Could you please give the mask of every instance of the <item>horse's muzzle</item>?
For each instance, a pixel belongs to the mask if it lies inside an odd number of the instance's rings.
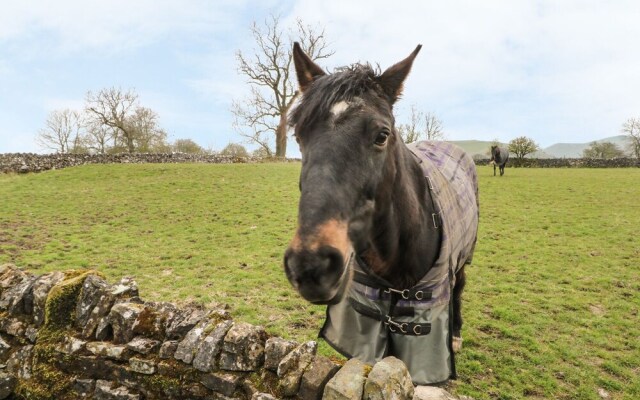
[[[294,288],[308,301],[314,304],[334,304],[339,302],[344,295],[350,278],[349,269],[349,259],[346,263],[340,251],[330,246],[324,246],[313,252],[307,250],[295,251],[290,247],[286,252],[284,258],[284,265],[286,276]]]

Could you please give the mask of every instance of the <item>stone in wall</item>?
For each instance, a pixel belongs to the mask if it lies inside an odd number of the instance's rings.
[[[285,396],[292,396],[296,394],[300,387],[300,382],[304,373],[315,357],[317,349],[317,343],[314,341],[310,341],[300,345],[282,359],[278,366],[277,375],[280,380],[280,386]]]
[[[117,344],[122,344],[130,342],[135,336],[133,329],[145,309],[145,305],[137,303],[120,303],[113,305],[108,316],[109,322],[113,331],[113,342]]]
[[[0,359],[2,359],[8,354],[10,349],[11,349],[11,347],[0,335]]]
[[[56,347],[56,349],[58,352],[70,355],[75,354],[82,351],[86,347],[87,342],[76,338],[71,336],[66,336],[63,341],[59,343]]]
[[[113,325],[110,313],[115,303],[141,304],[136,282],[132,279],[127,277],[123,278],[115,285],[110,285],[95,275],[90,275],[85,281],[82,288],[80,301],[76,309],[76,327],[82,331],[82,336],[86,339],[92,339],[105,340],[113,334]],[[118,330],[119,340],[126,340],[130,335],[134,335],[144,327],[150,330],[160,330],[155,326],[154,316],[149,316],[150,308],[142,308],[140,312],[139,318],[130,325],[122,325],[122,320],[117,315],[113,315]]]
[[[97,320],[97,325],[95,328],[95,339],[101,341],[109,340],[113,335],[112,326],[109,319],[107,314],[107,316],[102,317]]]
[[[83,398],[90,398],[94,393],[96,385],[96,380],[92,379],[80,379],[76,378],[74,381],[73,391],[80,397]]]
[[[126,345],[118,345],[108,342],[90,342],[86,343],[85,347],[87,351],[94,355],[108,358],[114,360],[129,360],[130,352]]]
[[[141,395],[132,393],[124,386],[120,386],[112,387],[114,386],[113,382],[108,381],[104,380],[98,380],[95,386],[95,390],[93,398],[95,400],[139,400]]]
[[[136,357],[129,358],[129,365],[131,370],[138,373],[148,375],[154,374],[156,371],[156,363],[150,360],[141,359]]]
[[[402,361],[394,357],[387,357],[374,365],[367,378],[364,388],[364,392],[363,399],[368,400],[401,399],[409,399],[413,397],[414,393],[414,387],[408,370]]]
[[[251,400],[277,400],[275,397],[270,394],[266,393],[256,393],[252,395]]]
[[[0,297],[7,290],[12,288],[24,280],[27,274],[22,271],[11,264],[4,264],[0,266]]]
[[[17,378],[10,374],[0,371],[0,400],[7,399],[13,392],[17,383]]]
[[[94,309],[107,293],[109,289],[109,284],[100,277],[96,275],[89,275],[84,281],[82,287],[80,297],[76,309],[76,319],[75,323],[77,328],[82,330],[86,327]],[[87,335],[88,338],[91,335]]]
[[[21,337],[25,334],[27,329],[27,325],[23,322],[18,319],[9,317],[5,317],[0,320],[0,331],[14,337]]]
[[[145,355],[156,351],[161,345],[160,341],[143,337],[136,337],[128,343],[127,342],[126,346],[131,351]]]
[[[7,362],[7,371],[17,378],[22,379],[30,379],[32,370],[32,365],[33,345],[27,345],[22,347],[13,353],[9,358]]]
[[[201,321],[189,331],[185,337],[178,345],[174,355],[175,359],[179,360],[188,364],[191,363],[195,355],[197,349],[204,336],[208,321]]]
[[[45,311],[45,304],[48,294],[52,287],[63,280],[65,276],[65,274],[61,272],[58,271],[46,274],[39,277],[35,282],[32,289],[31,295],[27,304],[25,304],[27,313],[33,313],[33,320],[35,327],[39,327],[44,323]]]
[[[239,374],[221,372],[216,373],[210,373],[202,375],[200,382],[206,387],[225,396],[232,396],[234,392],[238,389],[242,380],[243,376]]]
[[[280,363],[284,357],[298,346],[295,342],[276,337],[272,337],[267,340],[265,346],[265,362],[264,367],[269,370],[276,372]]]
[[[25,273],[9,264],[0,265],[0,312],[7,311],[12,314],[21,314],[16,309],[23,305],[23,299],[27,290],[32,286],[34,278],[30,277]]]
[[[87,308],[91,308],[84,324],[76,324],[82,333],[82,337],[89,339],[94,338],[101,339],[99,333],[96,337],[98,325],[104,325],[100,331],[101,333],[107,325],[107,318],[110,310],[115,300],[106,287],[102,291],[101,288],[91,287],[91,289],[97,289],[90,295],[85,295],[83,300],[87,302],[88,304],[81,305],[81,311]],[[93,303],[93,296],[94,294],[97,298],[94,305]]]
[[[174,340],[168,340],[164,342],[163,342],[159,350],[159,357],[162,359],[168,359],[174,357],[176,351],[179,344],[179,342]]]
[[[452,395],[444,389],[438,387],[424,386],[416,386],[414,393],[413,400],[458,400],[458,398]],[[465,397],[470,400],[472,399]],[[462,398],[459,399],[462,400]]]
[[[336,373],[340,368],[338,365],[326,357],[316,356],[306,370],[305,370],[301,380],[298,396],[303,400],[321,400],[322,396],[323,390],[327,383]]]
[[[166,302],[145,302],[148,312],[143,317],[141,321],[145,323],[134,327],[134,331],[141,334],[148,335],[156,339],[161,340],[166,339],[172,325],[181,315],[182,309],[177,308],[174,304]],[[182,336],[176,337],[174,334],[173,338],[182,338]]]
[[[189,308],[182,310],[176,310],[167,324],[166,331],[167,338],[177,340],[183,339],[187,333],[193,329],[197,324],[205,318],[207,314],[205,310],[198,308]]]
[[[17,283],[3,292],[0,298],[0,310],[7,310],[12,315],[17,316],[25,314],[25,299],[31,291],[36,278],[31,276],[25,275],[19,270],[20,274],[16,273],[15,281],[16,280],[20,279],[19,283]]]
[[[343,366],[327,384],[324,389],[323,400],[344,400],[361,399],[364,391],[364,385],[366,380],[366,376],[370,367],[361,361],[356,359],[349,359]]]
[[[24,337],[32,343],[35,343],[37,339],[38,333],[38,329],[34,326],[28,326],[25,330]]]
[[[255,326],[245,323],[240,322],[234,324],[226,335],[224,340],[220,362],[220,368],[229,371],[255,371],[264,364],[264,348],[266,340],[266,333],[263,327],[259,326]]]
[[[193,366],[200,371],[207,372],[217,367],[217,358],[221,352],[224,339],[233,324],[233,322],[229,320],[224,320],[220,322],[214,322],[209,324],[209,329],[205,328],[205,332],[210,329],[210,333],[199,343],[193,361]]]

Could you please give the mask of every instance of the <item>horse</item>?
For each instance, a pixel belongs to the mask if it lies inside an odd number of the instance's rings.
[[[492,164],[494,168],[494,176],[496,176],[496,166],[498,166],[500,172],[500,176],[504,176],[504,169],[507,162],[509,158],[509,151],[496,145],[491,145],[491,155],[490,164]]]
[[[367,63],[338,68],[332,73],[325,72],[295,43],[293,47],[293,59],[299,87],[300,100],[290,114],[290,122],[302,156],[299,184],[298,227],[284,255],[284,271],[293,288],[311,304],[327,305],[327,314],[320,335],[341,354],[372,363],[392,354],[406,363],[415,384],[443,382],[456,377],[454,355],[462,343],[461,295],[465,284],[465,266],[471,262],[478,230],[478,189],[474,161],[457,146],[444,142],[421,142],[410,146],[404,143],[394,125],[393,106],[401,95],[403,84],[420,49],[420,45],[406,58],[383,72]]]

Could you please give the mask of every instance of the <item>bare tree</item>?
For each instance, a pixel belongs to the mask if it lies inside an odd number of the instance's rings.
[[[158,114],[149,108],[141,107],[137,107],[133,113],[126,120],[126,125],[133,139],[133,143],[137,152],[169,152],[169,146],[166,141],[167,136],[166,132],[159,127],[158,120]]]
[[[97,123],[89,123],[86,128],[85,141],[87,148],[92,152],[100,154],[106,154],[109,147],[108,142],[115,139],[114,128]]]
[[[428,140],[440,140],[444,139],[444,134],[442,130],[442,122],[433,112],[423,112],[418,109],[415,104],[412,104],[410,111],[409,122],[404,124],[400,124],[396,129],[405,143],[411,143],[421,139]]]
[[[514,153],[519,161],[522,162],[522,159],[527,155],[535,152],[539,150],[539,146],[531,139],[525,136],[521,136],[510,141],[508,147],[510,152]]]
[[[38,144],[42,147],[48,149],[53,150],[59,153],[72,153],[82,151],[82,132],[84,123],[82,114],[78,111],[67,109],[57,110],[51,112],[48,117],[45,124],[45,128],[40,131],[36,139]]]
[[[97,93],[88,92],[86,98],[86,109],[93,122],[113,128],[114,140],[123,142],[130,153],[135,152],[135,147],[134,132],[131,126],[127,123],[127,119],[134,113],[138,103],[138,95],[132,90],[125,92],[118,88],[113,88],[103,89]]]
[[[629,144],[628,146],[631,152],[631,154],[640,159],[640,118],[630,118],[622,125],[622,132],[626,134],[628,138]]]
[[[191,139],[178,139],[174,141],[172,146],[172,150],[176,152],[192,154],[203,154],[207,151]]]
[[[247,100],[233,101],[231,110],[234,115],[234,127],[240,135],[259,145],[268,156],[272,156],[271,140],[275,135],[275,157],[286,157],[288,123],[287,114],[298,95],[292,73],[292,45],[294,41],[299,41],[303,49],[314,61],[333,55],[327,48],[324,29],[317,30],[297,19],[295,30],[289,30],[286,39],[280,25],[280,17],[272,15],[261,27],[255,21],[250,29],[256,44],[253,54],[247,55],[239,50],[236,55],[239,73],[247,78],[247,82],[251,85],[251,94]]]
[[[86,110],[91,128],[89,132],[92,145],[99,152],[109,151],[114,152],[126,151],[130,153],[137,152],[168,152],[170,148],[166,141],[167,133],[158,126],[158,113],[148,108],[140,106],[138,94],[133,90],[124,91],[119,88],[113,88],[103,89],[97,93],[88,92],[86,99]],[[106,147],[107,139],[112,141],[112,146]]]
[[[259,159],[267,159],[271,157],[272,156],[268,154],[263,147],[256,148],[251,154],[252,157]]]
[[[425,129],[424,129],[426,140],[440,140],[444,139],[444,134],[442,130],[442,122],[434,113],[430,112],[426,112],[424,117],[425,123]]]
[[[237,158],[248,158],[249,154],[245,147],[239,144],[233,143],[229,143],[224,149],[220,151],[219,155]]]
[[[412,143],[418,140],[421,134],[420,130],[420,126],[422,122],[424,115],[414,104],[412,104],[410,110],[409,122],[404,124],[400,124],[396,129],[405,143]]]

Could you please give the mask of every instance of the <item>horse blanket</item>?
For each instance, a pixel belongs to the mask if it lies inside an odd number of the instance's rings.
[[[462,266],[471,262],[477,236],[478,216],[478,192],[477,177],[474,162],[461,148],[446,142],[419,142],[407,145],[422,167],[427,184],[436,205],[437,215],[433,214],[433,223],[442,230],[442,242],[439,256],[435,264],[414,287],[401,290],[391,288],[380,278],[374,275],[357,256],[351,264],[354,274],[354,279],[347,295],[337,304],[328,306],[325,323],[319,335],[346,357],[354,357],[371,364],[391,355],[401,359],[407,366],[415,384],[438,384],[456,377],[452,341],[451,294],[455,281],[455,274]]]
[[[492,159],[497,165],[502,166],[506,164],[509,158],[509,152],[507,148],[499,147],[498,146],[494,154],[492,154]]]

